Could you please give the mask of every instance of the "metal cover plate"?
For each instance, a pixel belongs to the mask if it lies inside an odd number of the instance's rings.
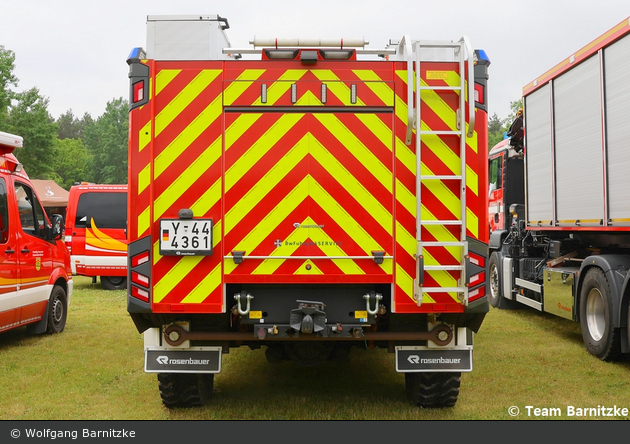
[[[396,371],[399,372],[472,372],[472,349],[427,349],[426,348],[396,348]]]
[[[154,350],[149,349],[145,350],[145,372],[168,373],[220,373],[221,367],[221,347],[208,347],[203,349],[171,350],[158,349]]]

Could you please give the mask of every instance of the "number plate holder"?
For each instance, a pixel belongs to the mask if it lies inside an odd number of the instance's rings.
[[[164,256],[189,256],[212,255],[213,251],[212,240],[213,219],[160,219],[160,254]]]

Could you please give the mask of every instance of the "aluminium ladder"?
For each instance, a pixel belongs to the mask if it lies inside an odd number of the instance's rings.
[[[416,274],[414,281],[414,299],[419,307],[422,303],[424,293],[457,293],[459,301],[464,305],[468,306],[468,291],[466,271],[468,256],[468,244],[466,237],[466,137],[471,137],[474,130],[475,109],[474,104],[474,89],[471,82],[468,88],[469,123],[467,132],[466,125],[466,78],[465,73],[467,64],[469,79],[474,77],[473,52],[467,37],[463,37],[457,42],[447,42],[411,41],[408,36],[404,36],[400,43],[400,48],[407,57],[408,93],[407,97],[408,123],[406,138],[406,144],[411,145],[413,128],[416,129],[415,151],[416,155]],[[460,151],[460,175],[421,175],[421,151],[423,135],[453,135],[459,137]],[[421,187],[422,182],[427,180],[456,181],[460,182],[460,220],[426,220],[422,218]],[[459,108],[457,112],[457,130],[442,131],[422,130],[421,121],[421,91],[459,91]],[[458,57],[459,65],[460,83],[456,86],[438,86],[422,85],[421,74],[421,57],[420,50],[425,49],[451,48]],[[424,252],[425,247],[456,247],[460,249],[460,258],[458,265],[424,265]],[[422,241],[422,226],[435,225],[441,226],[454,225],[460,226],[460,241]],[[460,271],[460,278],[456,287],[424,287],[424,271],[448,271],[455,270]],[[413,89],[417,92],[414,107]]]

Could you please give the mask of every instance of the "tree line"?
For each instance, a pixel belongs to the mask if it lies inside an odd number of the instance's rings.
[[[104,113],[95,119],[87,112],[80,118],[74,115],[71,109],[55,119],[48,111],[49,100],[40,94],[37,87],[21,92],[16,92],[13,88],[17,87],[18,79],[14,74],[15,64],[15,53],[0,44],[0,131],[18,135],[24,138],[24,146],[14,153],[25,169],[31,179],[40,179],[53,180],[67,190],[76,182],[88,182],[110,184],[127,184],[128,116],[128,102],[122,98],[115,98],[107,103]]]

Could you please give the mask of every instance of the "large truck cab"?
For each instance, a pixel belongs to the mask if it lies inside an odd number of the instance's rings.
[[[517,151],[510,143],[511,139],[506,138],[493,147],[489,154],[489,200],[488,213],[491,233],[508,229],[511,219],[509,209],[512,204],[524,204],[523,159],[523,151]]]

